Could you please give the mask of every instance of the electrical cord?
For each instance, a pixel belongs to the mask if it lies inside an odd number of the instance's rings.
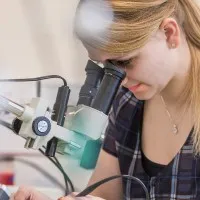
[[[73,184],[71,180],[67,175],[65,172],[64,175],[65,182],[68,187],[68,183],[69,183],[71,188],[71,192],[74,192],[74,188]],[[62,166],[57,158],[58,157],[54,157],[54,158],[56,162],[60,167],[63,171],[64,172],[64,170]]]
[[[63,168],[62,167],[62,166],[59,162],[55,156],[54,159],[45,155],[45,152],[41,149],[39,149],[40,152],[54,164],[59,170],[63,175],[65,180],[66,186],[67,189],[68,187],[68,183],[69,183],[71,190],[72,191],[67,190],[69,191],[66,191],[66,195],[72,192],[74,192],[74,187],[72,182],[68,176],[65,172]]]
[[[1,125],[13,131],[14,131],[12,126],[13,125],[5,121],[0,119],[0,125]]]
[[[16,161],[27,165],[32,168],[33,168],[38,171],[42,174],[53,183],[55,183],[63,190],[65,190],[65,188],[62,183],[61,183],[49,173],[47,171],[36,164],[30,161],[19,158],[14,157],[16,158],[13,157],[13,156],[3,156],[5,157],[0,157],[0,162],[5,161],[9,162],[12,161]]]
[[[78,194],[77,193],[76,197],[80,197],[85,196],[89,194],[98,187],[103,184],[112,180],[120,178],[133,180],[134,181],[138,182],[142,187],[146,195],[146,199],[149,200],[150,200],[149,194],[148,190],[144,184],[141,180],[133,176],[127,175],[115,175],[117,176],[112,176],[104,179],[91,185]]]
[[[62,77],[58,75],[50,75],[46,76],[43,76],[32,78],[16,79],[0,79],[0,82],[23,82],[38,81],[48,79],[57,78],[62,79],[64,86],[67,86],[67,82],[66,79],[65,79]]]
[[[70,192],[69,188],[68,181],[65,176],[64,174],[66,173],[63,174],[63,175],[65,183],[66,191],[65,189],[65,193],[67,196]],[[54,159],[60,168],[60,169],[64,171],[64,170],[62,166],[56,157],[54,157]],[[71,180],[70,179],[70,181],[71,181]],[[72,190],[72,189],[71,188],[71,190]]]

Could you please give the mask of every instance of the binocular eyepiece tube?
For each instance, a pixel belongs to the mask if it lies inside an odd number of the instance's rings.
[[[122,81],[125,77],[126,76],[125,71],[113,65],[112,63],[108,62],[106,63],[104,68],[102,68],[90,60],[89,60],[86,67],[87,76],[84,84],[81,89],[79,94],[79,98],[78,105],[83,104],[89,106],[102,112],[107,115],[109,112],[113,101],[119,88]]]

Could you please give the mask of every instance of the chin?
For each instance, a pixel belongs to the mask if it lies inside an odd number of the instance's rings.
[[[140,92],[142,93],[137,92],[139,93],[134,93],[134,96],[139,100],[149,100],[153,98],[156,94],[156,92],[154,91],[149,91],[147,92],[142,92],[144,93]]]

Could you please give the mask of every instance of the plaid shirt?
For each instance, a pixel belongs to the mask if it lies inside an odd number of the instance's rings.
[[[103,145],[103,149],[110,154],[118,158],[121,172],[121,174],[134,176],[140,179],[146,186],[149,192],[150,200],[177,200],[196,199],[200,199],[200,158],[194,155],[192,143],[192,130],[187,140],[181,149],[174,158],[169,165],[168,165],[161,170],[156,177],[149,177],[143,168],[141,156],[141,127],[143,119],[143,110],[144,102],[137,100],[131,92],[125,88],[122,87],[115,100],[112,111],[109,116],[109,123],[106,132],[106,137]],[[129,200],[135,199],[140,200],[145,200],[145,192],[139,184],[130,180],[124,180],[123,183],[124,195],[124,199]]]

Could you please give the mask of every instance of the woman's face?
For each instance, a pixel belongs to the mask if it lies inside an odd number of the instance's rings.
[[[88,51],[89,57],[93,60],[99,62],[104,63],[108,61],[112,62],[116,66],[125,69],[127,75],[125,80],[123,81],[123,85],[133,92],[136,97],[141,100],[147,100],[152,98],[156,94],[161,92],[175,76],[181,73],[179,68],[180,62],[180,56],[177,48],[170,48],[165,36],[165,35],[162,31],[158,31],[148,42],[144,47],[128,54],[121,56],[114,56],[112,55],[87,46],[85,46]]]

